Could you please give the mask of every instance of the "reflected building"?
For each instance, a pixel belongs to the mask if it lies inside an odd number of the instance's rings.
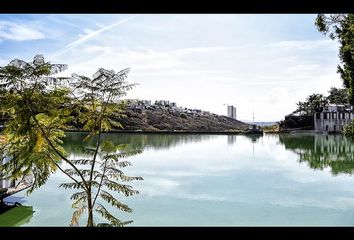
[[[306,162],[310,168],[322,170],[327,167],[331,168],[332,174],[336,175],[341,173],[352,174],[354,170],[354,143],[353,139],[345,137],[344,135],[301,135],[297,136],[291,135],[280,135],[279,138],[280,142],[285,145],[285,148],[291,150],[299,155],[299,162]]]
[[[237,135],[227,135],[227,141],[229,145],[232,145],[236,143],[236,141]]]
[[[315,135],[314,138],[314,153],[324,153],[322,159],[326,158],[325,157],[329,158],[333,160],[344,161],[349,159],[353,161],[354,151],[354,145],[352,140],[343,136],[344,135],[333,135],[319,136]]]

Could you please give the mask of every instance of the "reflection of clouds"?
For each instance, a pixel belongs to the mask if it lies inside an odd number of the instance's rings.
[[[140,191],[140,194],[149,196],[151,197],[164,195],[172,193],[179,187],[180,183],[176,181],[167,179],[165,178],[149,177],[145,177],[143,183],[144,186],[141,188],[136,184],[138,189],[142,189],[138,191]],[[142,185],[141,183],[138,185]]]
[[[270,224],[276,224],[297,223],[295,219],[307,224],[312,222],[315,226],[318,218],[324,216],[324,220],[318,223],[330,222],[331,211],[335,211],[338,217],[343,217],[341,211],[354,209],[354,178],[347,175],[333,176],[329,168],[319,171],[298,162],[298,155],[279,143],[279,135],[265,135],[256,142],[252,142],[249,138],[241,135],[235,136],[236,143],[229,145],[227,135],[215,135],[211,137],[193,141],[182,140],[184,144],[174,144],[164,147],[157,143],[155,149],[152,144],[140,154],[126,159],[132,162],[133,166],[122,169],[127,175],[144,177],[144,181],[128,183],[141,192],[139,195],[123,200],[137,210],[134,218],[142,224],[148,225],[151,216],[156,218],[165,217],[165,213],[171,211],[170,219],[178,219],[180,212],[175,210],[178,202],[178,208],[188,209],[195,208],[194,218],[203,218],[208,210],[216,208],[219,210],[212,213],[213,217],[221,219],[231,219],[235,222],[248,219],[251,225],[258,221],[259,216],[266,214]],[[69,180],[64,174],[56,174],[52,182],[66,182]],[[164,206],[164,213],[154,212],[149,212],[154,203],[157,207]],[[285,223],[281,219],[289,214],[295,217],[286,218]],[[81,158],[79,154],[72,154],[73,159]],[[54,191],[59,192],[57,188],[50,188],[48,192]],[[304,211],[308,211],[306,218],[301,215]],[[238,217],[233,216],[233,211],[239,212]],[[186,220],[175,220],[180,224]],[[254,147],[254,158],[252,153]]]
[[[354,206],[346,197],[339,198],[329,194],[325,204],[321,204],[323,199],[321,194],[311,194],[320,190],[324,193],[336,192],[341,194],[351,190],[354,180],[345,176],[333,178],[328,168],[321,171],[315,171],[303,164],[298,163],[296,154],[285,149],[284,145],[279,144],[278,135],[266,135],[257,142],[253,143],[243,136],[237,136],[237,144],[231,145],[224,139],[228,136],[216,136],[209,141],[192,144],[157,152],[153,150],[145,151],[142,156],[138,156],[132,160],[135,166],[128,170],[137,175],[141,175],[146,180],[140,183],[142,192],[148,191],[152,195],[158,192],[158,196],[167,196],[175,198],[193,199],[200,201],[208,200],[232,202],[243,202],[253,205],[262,204],[277,205],[288,207],[315,206],[329,208],[337,208],[336,204],[345,204],[344,208],[350,208]],[[226,181],[236,180],[229,186],[230,182],[224,182],[219,189],[214,186],[211,192],[212,185],[211,181],[216,181],[220,178]],[[210,186],[197,193],[193,193],[193,188],[197,188],[199,183],[201,186],[210,184]],[[147,180],[150,176],[160,176],[159,183]],[[255,183],[257,187],[252,186],[253,182],[257,177],[261,179]],[[252,144],[254,144],[255,158],[252,157]],[[195,182],[189,180],[191,179],[199,179]],[[248,183],[251,187],[247,188]]]
[[[194,200],[201,201],[215,201],[219,202],[230,201],[224,197],[219,196],[215,196],[207,194],[195,194],[187,193],[183,193],[181,194],[177,194],[177,196],[178,198]]]
[[[314,197],[310,197],[306,198],[300,199],[289,198],[285,200],[280,201],[278,200],[274,201],[274,204],[277,205],[285,207],[295,208],[302,207],[312,207],[316,208],[329,209],[346,210],[354,208],[354,201],[353,197],[336,197],[328,198],[325,200],[321,201],[320,202],[318,198]]]
[[[144,178],[144,182],[136,185],[137,188],[141,189],[140,192],[141,195],[145,195],[149,197],[153,197],[171,195],[177,198],[194,200],[209,201],[223,201],[227,200],[223,197],[210,195],[211,194],[199,193],[189,193],[184,190],[182,185],[179,181],[172,180],[165,178],[158,178],[149,176]],[[138,186],[143,185],[145,186]]]
[[[131,159],[135,166],[130,170],[135,173],[140,173],[152,175],[159,175],[179,177],[190,176],[215,176],[229,174],[237,170],[250,170],[280,172],[298,171],[299,165],[296,159],[296,154],[289,151],[284,151],[284,146],[274,144],[278,140],[272,137],[267,139],[261,143],[251,143],[248,139],[243,136],[237,136],[237,144],[225,147],[225,136],[217,136],[210,141],[181,146],[178,148],[172,148],[167,151],[161,151],[147,150],[141,155],[136,156]],[[254,144],[255,157],[253,159],[252,152],[253,148],[252,144]],[[308,171],[307,167],[303,166],[301,171]]]

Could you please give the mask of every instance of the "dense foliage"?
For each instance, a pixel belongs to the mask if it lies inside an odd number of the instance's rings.
[[[348,136],[354,136],[354,121],[353,119],[351,123],[346,125],[345,127],[344,125],[343,132],[344,134]]]
[[[117,103],[118,99],[134,86],[124,81],[127,76],[128,68],[117,73],[100,68],[92,78],[75,75],[69,78],[52,77],[66,68],[66,65],[46,63],[42,55],[36,55],[31,63],[16,59],[0,69],[0,88],[1,96],[0,113],[7,118],[3,134],[6,140],[1,146],[2,152],[13,157],[10,161],[0,166],[0,170],[8,179],[17,179],[32,173],[34,177],[34,182],[29,192],[43,185],[48,179],[51,173],[59,169],[71,179],[71,183],[63,183],[61,187],[80,190],[72,195],[74,213],[70,225],[78,225],[81,214],[87,212],[87,226],[122,226],[132,221],[121,221],[108,211],[104,204],[109,204],[120,210],[129,212],[133,210],[117,199],[113,192],[121,193],[128,197],[139,192],[124,182],[143,179],[139,177],[128,177],[119,169],[131,165],[131,163],[122,159],[139,153],[139,150],[127,151],[124,145],[115,145],[109,141],[102,141],[102,132],[111,130],[112,126],[121,127],[121,124],[113,119],[123,117],[123,103]],[[70,121],[80,122],[85,130],[89,132],[85,140],[94,142],[93,148],[86,148],[87,159],[69,159],[63,147],[64,135]],[[93,215],[94,211],[109,221],[104,223],[95,223]],[[63,166],[69,167],[64,171]]]
[[[344,87],[348,90],[350,104],[354,105],[354,14],[330,14],[332,15],[319,14],[316,19],[315,23],[319,31],[327,35],[334,40],[338,40],[339,44],[339,56],[341,63],[337,68],[337,72],[340,73],[343,83]]]
[[[292,113],[299,113],[299,115],[312,115],[312,114],[321,110],[321,108],[328,104],[328,100],[321,94],[312,94],[303,102],[298,102],[297,105],[298,106],[296,110]]]
[[[348,92],[347,90],[343,88],[344,89],[340,89],[333,87],[328,91],[329,95],[326,99],[327,99],[328,103],[333,104],[342,105],[349,104],[349,99]]]

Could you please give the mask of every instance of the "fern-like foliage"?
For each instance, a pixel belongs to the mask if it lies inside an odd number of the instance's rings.
[[[5,141],[1,141],[0,146],[1,152],[12,157],[9,161],[0,166],[0,170],[5,178],[17,179],[29,174],[34,175],[34,182],[29,192],[45,184],[51,174],[58,169],[68,176],[72,181],[59,186],[66,189],[79,189],[71,197],[74,211],[70,225],[75,226],[79,224],[79,220],[83,213],[88,213],[87,226],[124,226],[131,221],[121,221],[106,209],[105,204],[109,204],[119,210],[131,212],[131,208],[117,199],[114,193],[120,193],[127,197],[140,193],[124,182],[143,179],[139,177],[126,176],[121,169],[132,164],[123,159],[140,153],[139,151],[129,152],[121,145],[115,146],[110,142],[102,142],[102,133],[110,130],[114,127],[121,128],[121,124],[115,120],[124,117],[124,101],[116,101],[135,85],[124,82],[130,69],[125,69],[116,73],[112,70],[99,69],[91,78],[74,74],[71,78],[52,77],[53,75],[68,68],[63,64],[52,64],[46,61],[42,55],[36,55],[32,62],[15,59],[6,66],[0,68],[0,114],[7,119],[3,133]],[[85,150],[86,154],[84,158],[75,160],[68,159],[62,143],[71,120],[81,123],[84,131],[90,132],[84,140],[94,142],[93,146],[88,146]],[[98,224],[94,223],[94,212],[105,218],[109,222]],[[70,169],[61,169],[62,160],[69,165]]]
[[[47,86],[57,83],[61,80],[51,76],[67,68],[65,64],[53,64],[45,61],[43,55],[36,55],[32,62],[28,62],[16,59],[12,61],[7,65],[0,68],[0,85],[1,95],[0,114],[6,119],[5,128],[2,133],[6,139],[1,145],[1,150],[6,156],[11,156],[11,160],[0,166],[0,171],[8,178],[16,180],[27,174],[34,174],[34,180],[33,184],[29,191],[30,192],[44,184],[52,173],[57,170],[57,165],[60,160],[58,153],[65,156],[65,152],[62,146],[62,140],[65,136],[64,130],[68,121],[72,118],[70,115],[71,110],[62,106],[71,102],[68,95],[69,90],[65,88],[57,88],[49,91]]]
[[[81,182],[78,183],[74,182],[61,184],[60,187],[67,189],[78,189],[79,191],[74,193],[71,197],[73,201],[72,208],[76,210],[73,213],[70,225],[76,227],[79,223],[79,219],[83,212],[87,212],[89,195],[91,196],[93,211],[102,216],[108,222],[94,224],[94,226],[123,226],[132,222],[133,221],[121,221],[111,213],[104,206],[105,204],[113,206],[116,209],[122,211],[131,213],[134,210],[119,200],[115,194],[120,193],[127,197],[140,193],[131,186],[125,183],[127,182],[144,179],[141,177],[136,177],[128,176],[123,173],[122,168],[133,165],[130,162],[121,160],[124,158],[135,155],[140,153],[140,151],[125,151],[121,147],[118,151],[116,146],[111,145],[111,142],[104,142],[98,153],[99,156],[96,161],[96,166],[93,172],[93,181],[85,181],[90,184],[92,192],[88,193],[84,189],[84,184]],[[92,159],[81,159],[74,162],[82,172],[84,176],[88,178],[92,164]],[[76,178],[77,173],[71,169],[67,169],[66,172]],[[110,150],[108,153],[107,145],[110,145]],[[111,151],[117,151],[117,153],[112,153]]]
[[[87,226],[124,226],[132,221],[121,221],[106,209],[103,204],[108,204],[119,210],[127,212],[132,212],[133,210],[117,199],[115,194],[121,194],[128,197],[140,193],[132,188],[132,186],[124,183],[136,180],[144,180],[140,177],[135,177],[127,176],[123,173],[122,168],[130,166],[131,162],[123,160],[124,159],[140,153],[140,151],[126,151],[126,145],[121,145],[115,146],[111,141],[102,141],[102,132],[111,131],[112,127],[118,128],[122,128],[121,124],[115,120],[124,117],[124,111],[125,103],[117,100],[135,85],[124,82],[130,69],[125,69],[116,73],[117,72],[106,70],[101,68],[91,78],[74,74],[72,84],[75,90],[73,94],[75,96],[76,104],[81,108],[77,115],[77,121],[82,125],[84,130],[89,132],[83,141],[90,142],[94,142],[93,146],[86,147],[85,152],[88,157],[84,159],[75,160],[71,160],[72,163],[78,166],[80,174],[85,178],[86,186],[81,181],[60,185],[66,188],[80,189],[80,192],[75,193],[71,198],[75,200],[72,207],[76,209],[73,214],[71,222],[72,226],[78,224],[78,219],[83,212],[87,211],[88,217]],[[97,213],[109,222],[95,224],[93,218],[93,212]],[[79,172],[69,168],[66,173],[73,177],[77,177]],[[80,197],[85,194],[85,198]]]

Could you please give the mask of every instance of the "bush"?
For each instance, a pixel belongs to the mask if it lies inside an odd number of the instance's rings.
[[[186,119],[187,118],[186,114],[182,113],[181,115],[180,113],[180,117]]]
[[[282,129],[300,128],[307,129],[314,129],[313,120],[313,116],[311,115],[302,115],[298,116],[294,115],[287,115],[284,120],[279,123],[279,127]]]
[[[343,132],[346,136],[350,136],[354,137],[354,120],[352,120],[352,122],[344,126],[343,131]]]

